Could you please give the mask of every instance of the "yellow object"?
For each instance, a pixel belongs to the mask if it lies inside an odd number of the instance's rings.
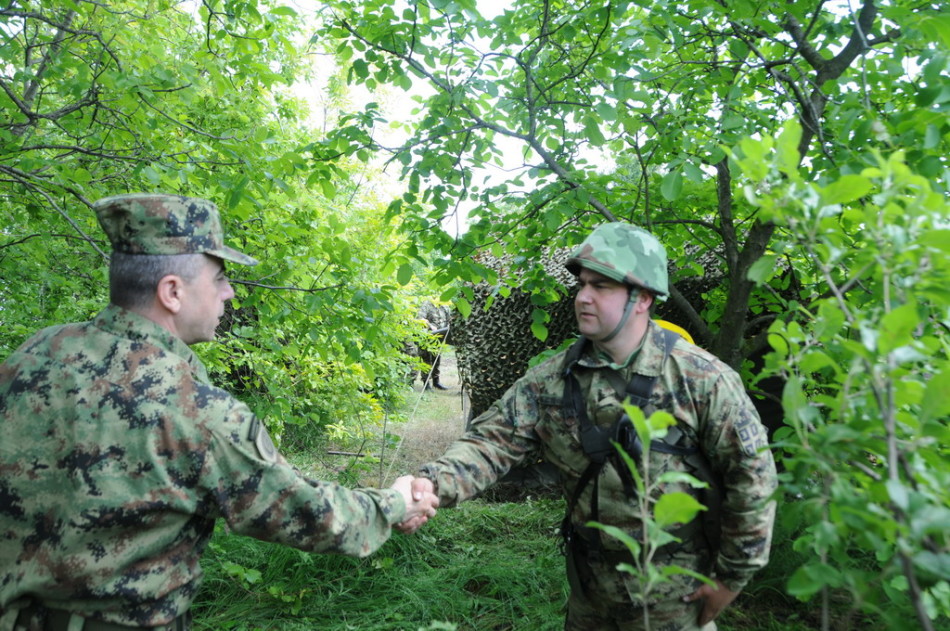
[[[673,331],[677,333],[690,343],[695,344],[694,340],[686,330],[679,326],[670,322],[661,319],[657,319],[653,322],[664,328]]]

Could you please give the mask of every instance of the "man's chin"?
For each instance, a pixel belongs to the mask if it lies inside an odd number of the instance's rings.
[[[589,321],[582,321],[578,323],[578,332],[585,337],[590,340],[596,341],[601,339],[606,336],[609,331],[605,331],[604,328],[599,321],[587,320]]]

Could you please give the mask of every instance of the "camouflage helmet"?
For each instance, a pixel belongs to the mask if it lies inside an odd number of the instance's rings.
[[[664,298],[669,292],[667,258],[665,249],[655,236],[643,229],[627,223],[613,222],[598,226],[572,253],[564,265],[576,277],[584,267],[618,282],[647,289]]]
[[[229,261],[245,265],[257,265],[257,260],[224,244],[224,237],[218,210],[215,204],[205,199],[163,194],[137,193],[102,198],[93,204],[99,223],[111,242],[114,252],[137,255],[171,255],[204,253]]]

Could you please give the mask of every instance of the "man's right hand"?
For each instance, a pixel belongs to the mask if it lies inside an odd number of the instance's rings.
[[[402,494],[406,504],[406,515],[403,521],[395,527],[400,531],[406,534],[411,534],[417,530],[436,514],[436,509],[439,505],[439,499],[434,492],[434,487],[431,481],[424,478],[415,478],[409,474],[397,479],[391,488],[395,489]]]

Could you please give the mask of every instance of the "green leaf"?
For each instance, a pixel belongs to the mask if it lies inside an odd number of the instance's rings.
[[[657,477],[656,481],[660,484],[685,484],[695,488],[707,488],[709,485],[690,474],[684,472],[672,471],[668,471]]]
[[[698,513],[706,508],[692,496],[681,492],[675,492],[662,495],[654,506],[654,519],[659,526],[665,528],[678,523],[688,523],[693,520]]]
[[[910,344],[913,340],[913,332],[920,323],[920,318],[915,304],[904,304],[885,314],[881,321],[880,334],[877,339],[878,348],[879,352],[886,354],[897,348]]]
[[[779,257],[774,254],[766,254],[759,258],[750,268],[747,275],[748,279],[756,283],[761,284],[770,278],[776,271],[776,262]]]
[[[820,303],[818,310],[818,315],[814,322],[813,331],[814,335],[819,339],[824,340],[830,339],[840,331],[844,325],[845,321],[845,314],[837,302],[833,300],[825,300]]]
[[[412,265],[408,263],[403,263],[399,268],[397,274],[397,280],[400,285],[407,285],[412,280],[414,273]]]
[[[866,177],[858,175],[843,175],[834,182],[820,190],[822,201],[827,205],[844,204],[860,199],[869,193],[873,187],[871,180]]]
[[[946,581],[950,581],[950,554],[944,552],[940,553],[925,551],[921,551],[913,556],[913,563],[915,567],[926,572],[933,577],[939,580]]]
[[[819,350],[812,350],[804,354],[799,364],[799,370],[805,374],[813,373],[826,367],[836,365],[827,353]]]
[[[676,565],[666,565],[661,567],[661,572],[663,576],[686,575],[698,580],[710,586],[715,587],[718,585],[716,581],[694,570]]]
[[[584,131],[585,135],[592,145],[599,146],[604,144],[605,140],[600,128],[599,118],[591,116],[584,119]]]
[[[673,201],[679,198],[683,187],[683,180],[681,170],[674,170],[664,176],[661,185],[661,195],[668,201]]]
[[[624,531],[616,527],[602,524],[598,522],[589,522],[585,524],[587,527],[594,528],[601,530],[608,535],[622,542],[632,554],[635,560],[640,557],[641,549],[640,543],[631,537]]]
[[[922,423],[950,416],[950,395],[950,371],[946,362],[941,369],[928,376],[920,409],[920,419]]]
[[[834,568],[826,564],[816,563],[810,563],[800,567],[793,573],[788,582],[787,589],[789,594],[802,600],[806,600],[813,596],[825,586],[836,586],[839,582],[840,573]]]
[[[543,342],[547,340],[549,333],[548,327],[544,323],[540,322],[533,322],[530,327],[533,334],[537,339]]]
[[[888,491],[888,495],[893,504],[903,511],[907,510],[909,506],[909,496],[907,488],[898,480],[891,479],[886,482],[886,486]]]
[[[798,169],[801,157],[799,150],[802,134],[801,126],[794,120],[786,121],[782,126],[781,131],[776,141],[776,149],[778,156],[778,161],[779,167],[783,173],[797,177]]]

